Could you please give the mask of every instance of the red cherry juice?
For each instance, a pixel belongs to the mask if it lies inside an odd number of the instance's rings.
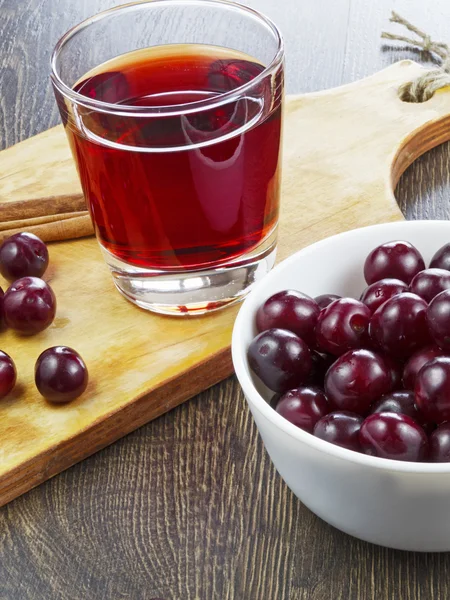
[[[102,246],[118,259],[134,266],[158,270],[191,270],[219,265],[236,258],[257,247],[276,227],[278,211],[280,166],[282,71],[274,83],[267,78],[247,93],[212,108],[202,108],[199,102],[220,97],[255,78],[265,67],[246,55],[218,47],[201,45],[168,45],[136,51],[113,59],[85,75],[73,88],[82,95],[112,104],[146,108],[172,106],[171,112],[124,114],[99,112],[77,105],[70,117],[66,111],[66,127],[98,238]],[[261,105],[270,102],[270,109],[262,113]]]

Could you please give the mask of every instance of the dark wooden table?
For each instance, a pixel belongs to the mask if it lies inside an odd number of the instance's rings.
[[[235,378],[231,378],[13,502],[0,510],[0,599],[97,600],[105,599],[226,600],[442,600],[450,598],[450,554],[427,555],[394,551],[366,544],[343,534],[316,518],[296,499],[276,473],[266,455]],[[427,60],[431,57],[402,48],[381,48],[379,36],[393,7],[441,40],[449,39],[450,3],[446,0],[308,0],[252,0],[251,5],[266,12],[280,25],[286,39],[288,92],[309,91],[334,86],[366,76],[399,58]],[[59,119],[48,77],[50,52],[61,34],[84,17],[121,2],[112,0],[0,0],[0,141],[2,149],[56,124]],[[449,218],[449,145],[444,145],[420,159],[404,175],[396,192],[401,206],[409,218]]]

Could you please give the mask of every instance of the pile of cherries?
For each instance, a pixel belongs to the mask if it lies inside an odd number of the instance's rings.
[[[256,326],[259,332],[248,348],[248,364],[266,386],[275,393],[271,403],[277,412],[298,427],[324,440],[355,451],[384,458],[409,461],[450,462],[450,243],[438,250],[427,269],[419,251],[407,241],[393,241],[378,246],[366,257],[363,274],[368,285],[359,300],[328,294],[314,298],[294,290],[281,291],[268,298],[257,311]]]
[[[47,248],[43,241],[33,234],[24,232],[8,237],[0,247],[0,272],[11,284],[5,293],[0,286],[0,329],[7,327],[22,335],[31,335],[41,332],[53,322],[56,311],[56,297],[50,286],[41,278],[48,267],[49,257]],[[51,402],[60,403],[69,402],[83,393],[88,383],[88,374],[86,366],[80,355],[73,349],[63,346],[55,346],[46,350],[38,357],[35,367],[35,383],[42,396]],[[0,399],[11,392],[15,385],[17,374],[12,357],[0,350]]]

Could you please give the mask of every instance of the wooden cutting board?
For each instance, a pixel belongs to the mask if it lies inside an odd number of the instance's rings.
[[[210,316],[184,319],[164,317],[145,312],[125,301],[116,291],[94,238],[50,244],[51,265],[45,277],[53,286],[58,302],[57,317],[51,327],[35,337],[22,339],[9,331],[0,334],[0,347],[14,358],[18,371],[18,383],[13,394],[0,402],[0,506],[231,374],[230,343],[232,328],[238,306]],[[279,241],[279,260],[321,238],[352,228],[402,218],[392,191],[403,170],[420,154],[450,138],[450,89],[441,91],[425,104],[405,104],[397,98],[397,87],[423,71],[417,63],[402,61],[362,81],[327,91],[287,98],[285,115],[282,202]],[[0,153],[0,203],[22,199],[69,194],[79,191],[79,184],[62,127],[57,127]],[[34,360],[47,347],[60,344],[76,348],[84,358],[90,371],[90,385],[82,397],[68,406],[50,406],[40,397],[33,383]]]

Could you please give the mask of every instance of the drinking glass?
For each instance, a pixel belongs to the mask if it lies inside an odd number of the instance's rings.
[[[161,313],[177,315],[203,314],[236,302],[273,266],[276,250],[280,184],[284,52],[281,34],[270,20],[250,8],[221,0],[155,0],[132,3],[107,10],[79,24],[64,35],[53,52],[51,77],[58,106],[76,164],[99,244],[118,291],[140,307]]]

